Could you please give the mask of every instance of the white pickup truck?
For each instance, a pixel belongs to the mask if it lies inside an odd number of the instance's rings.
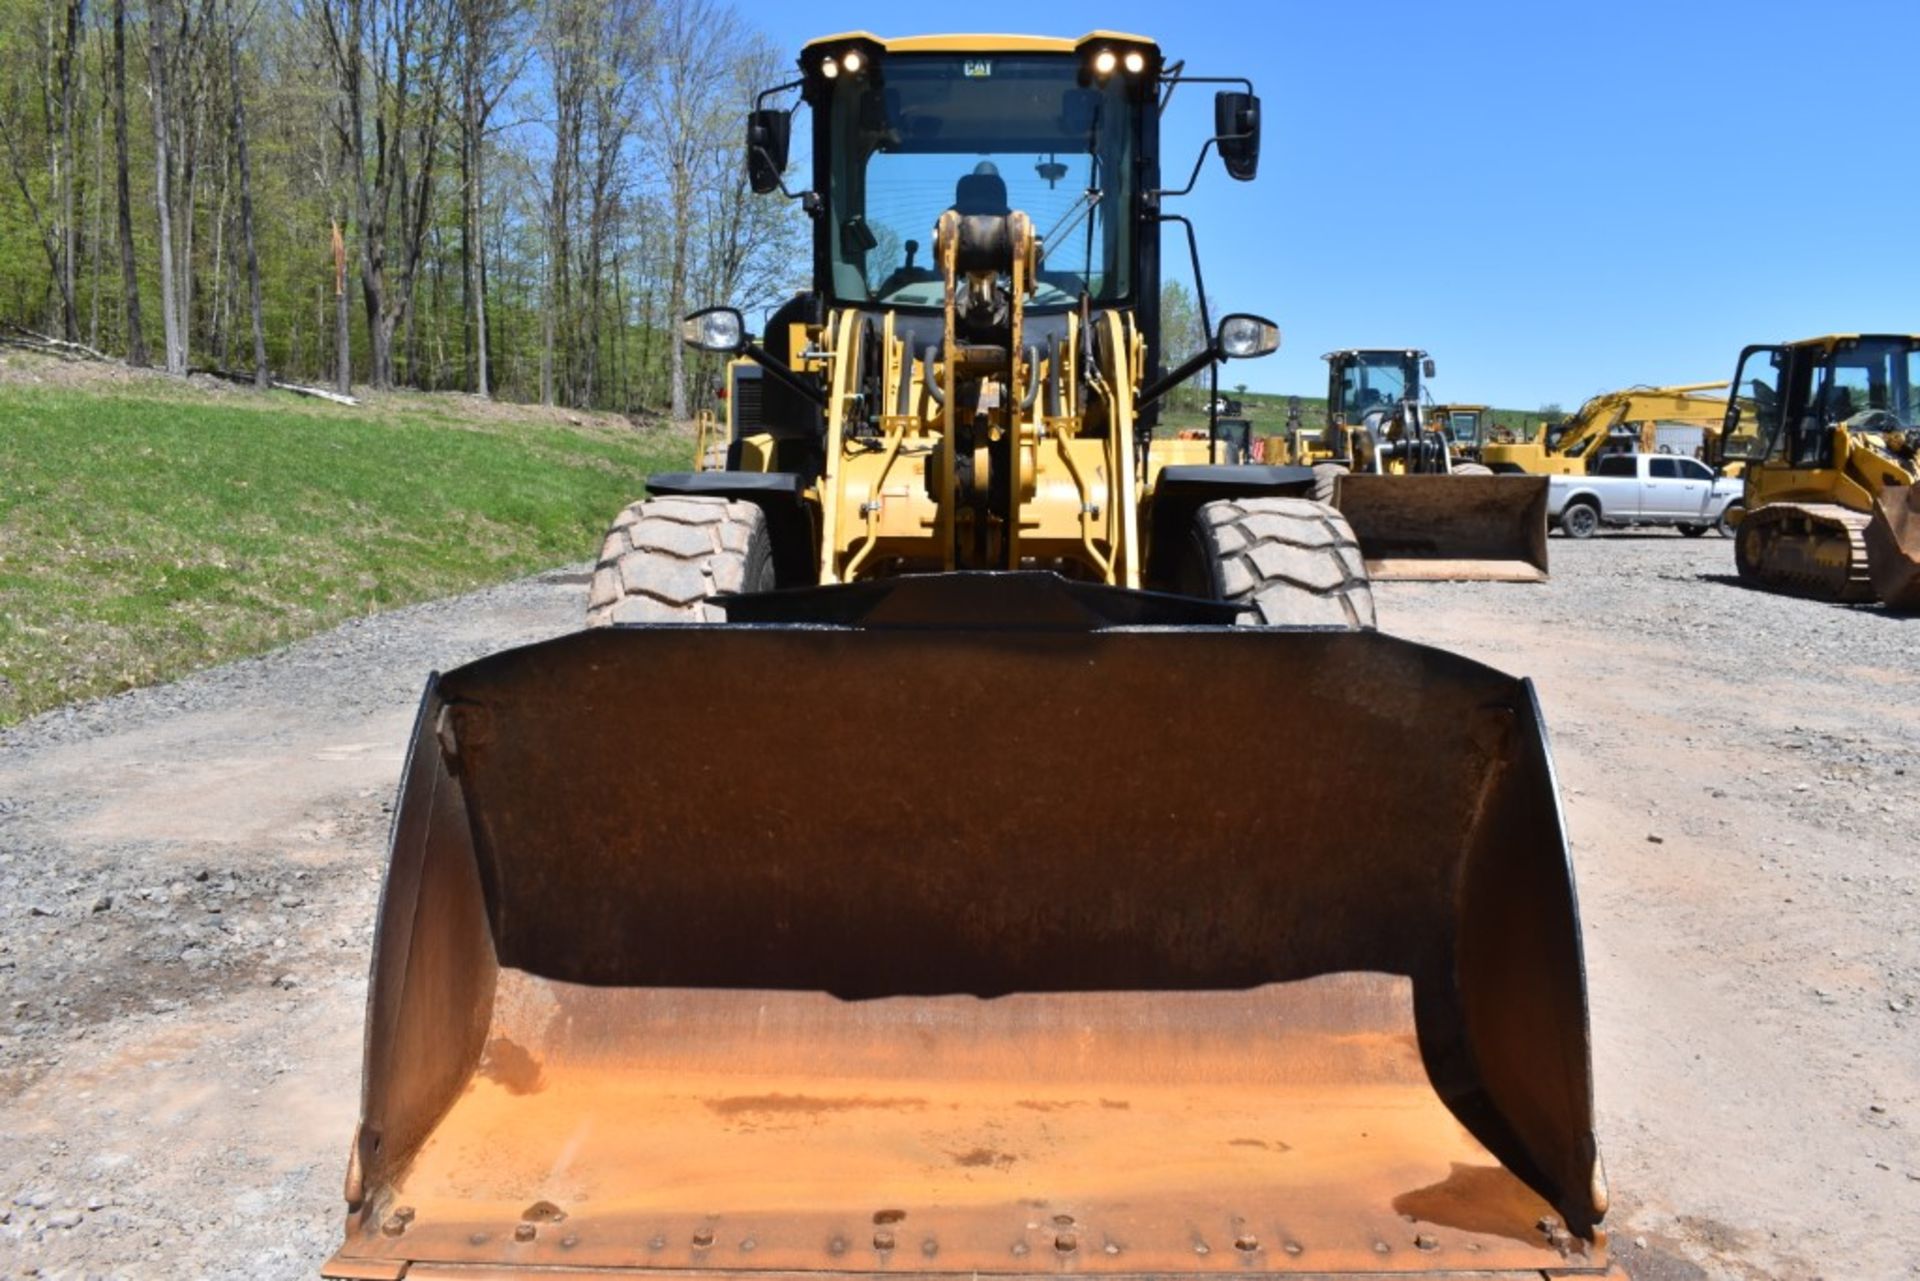
[[[1717,476],[1704,464],[1691,458],[1666,454],[1620,453],[1598,458],[1587,476],[1550,476],[1547,519],[1569,537],[1588,538],[1603,526],[1672,525],[1688,536],[1698,536],[1713,528],[1728,533],[1727,511],[1742,501],[1742,482],[1735,478]]]

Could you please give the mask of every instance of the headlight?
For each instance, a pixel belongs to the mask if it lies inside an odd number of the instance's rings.
[[[1115,69],[1118,64],[1118,57],[1112,49],[1103,49],[1097,52],[1093,60],[1093,68],[1096,74],[1103,76],[1110,75]]]
[[[694,313],[683,320],[682,329],[683,341],[688,345],[704,351],[727,353],[737,352],[745,347],[744,320],[739,311],[729,307],[717,307]]]
[[[1217,345],[1220,355],[1229,359],[1252,358],[1266,355],[1278,349],[1281,339],[1277,326],[1260,317],[1243,314],[1233,314],[1223,318],[1218,328]]]

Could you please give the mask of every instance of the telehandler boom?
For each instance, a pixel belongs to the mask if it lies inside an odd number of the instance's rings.
[[[693,342],[753,362],[758,395],[731,395],[727,467],[658,477],[610,531],[581,633],[472,662],[429,683],[406,768],[373,950],[361,1110],[347,1174],[347,1232],[327,1277],[459,1281],[647,1276],[677,1281],[1296,1275],[1609,1276],[1578,913],[1547,741],[1530,684],[1375,630],[1367,577],[1344,520],[1309,497],[1309,470],[1185,461],[1146,421],[1160,394],[1213,361],[1270,351],[1278,335],[1259,317],[1224,317],[1208,353],[1159,372],[1159,111],[1181,74],[1150,40],[1099,31],[1084,38],[835,36],[806,46],[795,87],[812,113],[815,282],[754,341],[726,309],[691,317]],[[1212,141],[1235,178],[1254,174],[1260,104],[1238,81],[1217,97]],[[763,107],[748,126],[755,185],[784,184],[788,112]],[[1292,779],[1285,804],[1249,779]]]

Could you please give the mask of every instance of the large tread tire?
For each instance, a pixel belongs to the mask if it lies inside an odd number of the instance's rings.
[[[1324,503],[1294,498],[1251,498],[1204,503],[1196,514],[1189,579],[1183,586],[1191,593],[1244,606],[1236,622],[1242,626],[1317,626],[1364,630],[1376,627],[1376,612],[1366,568],[1350,526],[1338,512]]]
[[[716,497],[672,496],[644,500],[627,506],[615,519],[605,539],[589,588],[587,626],[606,626],[620,623],[725,622],[724,603],[713,599],[720,594],[770,591],[775,585],[771,538],[761,509],[755,504]]]
[[[1313,496],[1316,503],[1333,504],[1338,477],[1350,474],[1350,468],[1343,464],[1329,463],[1313,464]]]

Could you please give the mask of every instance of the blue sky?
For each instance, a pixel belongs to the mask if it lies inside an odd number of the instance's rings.
[[[1626,3],[1137,3],[1056,6],[976,0],[964,7],[964,29],[1072,36],[1101,27],[1151,36],[1194,74],[1250,75],[1264,103],[1263,155],[1257,182],[1234,184],[1212,159],[1183,211],[1196,220],[1210,293],[1224,308],[1268,314],[1286,334],[1280,354],[1223,372],[1258,389],[1315,394],[1325,386],[1321,352],[1344,346],[1424,346],[1438,361],[1435,397],[1529,409],[1628,384],[1727,379],[1741,345],[1835,331],[1920,331],[1920,151],[1913,117],[1920,100],[1920,3],[1849,0],[1824,4]],[[894,36],[954,28],[929,10],[823,0],[807,6],[742,3],[742,12],[790,52],[812,37],[857,28]],[[1193,152],[1211,132],[1211,93],[1192,85],[1180,91],[1163,126],[1164,176],[1183,180]]]

